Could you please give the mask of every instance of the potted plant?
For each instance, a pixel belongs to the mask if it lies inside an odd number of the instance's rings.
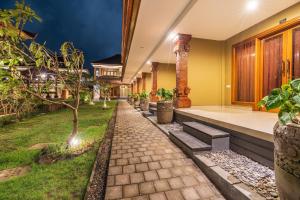
[[[136,92],[136,94],[133,94],[134,105],[134,109],[135,108],[139,107],[140,101],[139,100],[139,96]]]
[[[173,100],[172,102],[173,97],[173,93],[170,91],[164,88],[160,88],[157,92],[157,96],[161,99],[157,102],[157,121],[160,125],[161,124],[171,123],[173,118]]]
[[[282,85],[281,88],[276,88],[272,90],[270,95],[263,98],[258,104],[259,107],[264,107],[268,110],[279,109],[278,117],[279,119],[274,128],[274,147],[275,145],[274,154],[274,165],[277,188],[278,188],[280,199],[300,199],[300,128],[300,122],[299,118],[300,108],[300,78],[292,81],[287,84]]]
[[[140,101],[140,107],[142,111],[147,111],[149,108],[149,97],[148,99],[149,95],[144,91],[139,95]]]
[[[131,102],[132,96],[131,92],[130,94],[129,92],[127,100],[130,105],[132,105],[132,100]]]

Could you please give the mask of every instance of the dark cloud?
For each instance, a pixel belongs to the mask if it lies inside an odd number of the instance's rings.
[[[81,49],[85,52],[86,66],[90,67],[90,62],[94,60],[98,60],[121,52],[121,37],[122,15],[122,0],[27,0],[26,3],[31,5],[31,6],[43,20],[41,23],[35,22],[26,26],[27,31],[39,33],[37,40],[40,42],[46,41],[47,47],[53,50],[58,51],[62,42],[67,41],[72,41],[76,47]],[[14,0],[0,0],[0,8],[8,8],[14,6]]]

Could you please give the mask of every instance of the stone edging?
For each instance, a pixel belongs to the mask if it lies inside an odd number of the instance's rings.
[[[110,120],[108,126],[106,130],[105,136],[101,143],[94,163],[93,168],[88,185],[86,191],[84,198],[86,200],[92,200],[96,199],[99,200],[103,200],[105,196],[106,184],[106,178],[108,173],[108,169],[110,157],[112,143],[117,114],[118,106],[118,101],[116,105],[111,119]]]
[[[208,158],[200,155],[193,155],[192,159],[194,160],[194,161],[204,173],[215,185],[226,198],[234,200],[251,200],[253,199],[257,200],[261,200],[265,199],[256,192],[236,178],[218,166]]]

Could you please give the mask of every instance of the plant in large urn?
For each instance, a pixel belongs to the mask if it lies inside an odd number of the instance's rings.
[[[143,91],[143,92],[139,94],[140,102],[140,107],[142,111],[148,111],[149,109],[149,96],[147,92]]]
[[[279,193],[280,199],[285,200],[300,200],[300,115],[299,117],[300,109],[300,79],[296,79],[286,84],[282,85],[281,88],[276,88],[271,91],[271,94],[263,98],[258,104],[259,107],[264,107],[268,110],[279,109],[278,116],[279,120],[274,127],[274,147],[275,145],[274,154],[274,164],[276,183]]]
[[[133,94],[134,106],[134,108],[138,108],[140,103],[139,99],[139,95],[136,93],[137,94]]]
[[[157,92],[157,96],[161,99],[157,102],[157,121],[160,125],[161,124],[171,123],[173,119],[173,100],[172,102],[173,97],[173,93],[170,91],[164,88],[160,88]]]

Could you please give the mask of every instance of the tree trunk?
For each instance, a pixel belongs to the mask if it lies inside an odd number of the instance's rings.
[[[67,143],[69,147],[71,144],[72,139],[77,135],[78,131],[78,110],[80,101],[80,97],[79,92],[80,91],[76,92],[75,100],[74,102],[75,106],[74,104],[74,109],[72,109],[73,111],[73,128],[72,132],[69,137]]]

